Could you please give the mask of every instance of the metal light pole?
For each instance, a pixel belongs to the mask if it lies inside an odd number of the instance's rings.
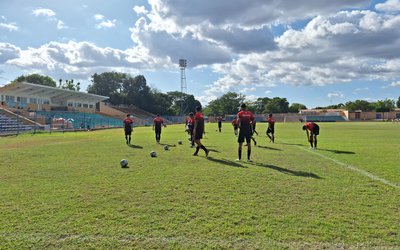
[[[181,101],[180,114],[183,115],[183,110],[184,94],[186,94],[187,90],[186,78],[185,69],[187,65],[187,60],[185,59],[179,59],[179,64],[181,75]]]

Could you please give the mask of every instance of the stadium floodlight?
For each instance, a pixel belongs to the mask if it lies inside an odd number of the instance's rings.
[[[183,108],[184,96],[187,92],[187,88],[186,79],[185,69],[187,66],[187,60],[185,59],[179,59],[179,65],[181,73],[181,103],[180,114],[182,115],[184,112]]]

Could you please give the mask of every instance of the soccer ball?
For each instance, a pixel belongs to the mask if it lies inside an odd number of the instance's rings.
[[[122,159],[120,162],[121,167],[123,168],[127,168],[128,166],[128,161],[126,159]]]
[[[178,144],[181,145],[182,143],[182,141],[180,140],[178,140]]]
[[[157,155],[158,154],[154,151],[151,151],[150,154],[151,157],[156,157]]]
[[[164,148],[164,150],[169,150],[169,146],[167,145],[165,145]]]

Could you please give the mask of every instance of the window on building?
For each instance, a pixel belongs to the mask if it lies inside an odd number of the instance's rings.
[[[43,104],[50,104],[50,101],[47,99],[43,99]]]
[[[88,108],[88,104],[83,104],[83,108]]]
[[[6,95],[5,98],[6,96],[6,101],[10,101],[14,102],[15,101],[15,97],[13,96]]]
[[[17,97],[17,102],[22,103],[27,103],[27,98],[25,97]]]
[[[29,98],[29,103],[36,104],[37,104],[37,98]]]
[[[77,108],[78,107],[82,107],[82,103],[76,103]]]
[[[89,104],[89,108],[93,109],[94,107],[94,105],[93,104]]]
[[[73,103],[72,102],[68,102],[67,106],[68,104],[68,107],[73,107]]]

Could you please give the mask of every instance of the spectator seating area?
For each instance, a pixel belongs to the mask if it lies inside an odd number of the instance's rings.
[[[347,121],[343,116],[333,115],[325,115],[321,116],[306,116],[305,121],[310,122],[340,122]]]
[[[87,130],[92,129],[114,127],[119,127],[123,126],[122,120],[108,117],[98,114],[77,112],[72,112],[50,111],[38,111],[33,113],[33,118],[31,115],[30,119],[35,120],[40,118],[45,117],[45,124],[56,124],[60,127],[64,129],[83,129]]]
[[[0,134],[16,134],[20,132],[29,131],[33,129],[33,127],[28,125],[23,125],[22,122],[17,119],[9,117],[5,115],[0,113]]]

